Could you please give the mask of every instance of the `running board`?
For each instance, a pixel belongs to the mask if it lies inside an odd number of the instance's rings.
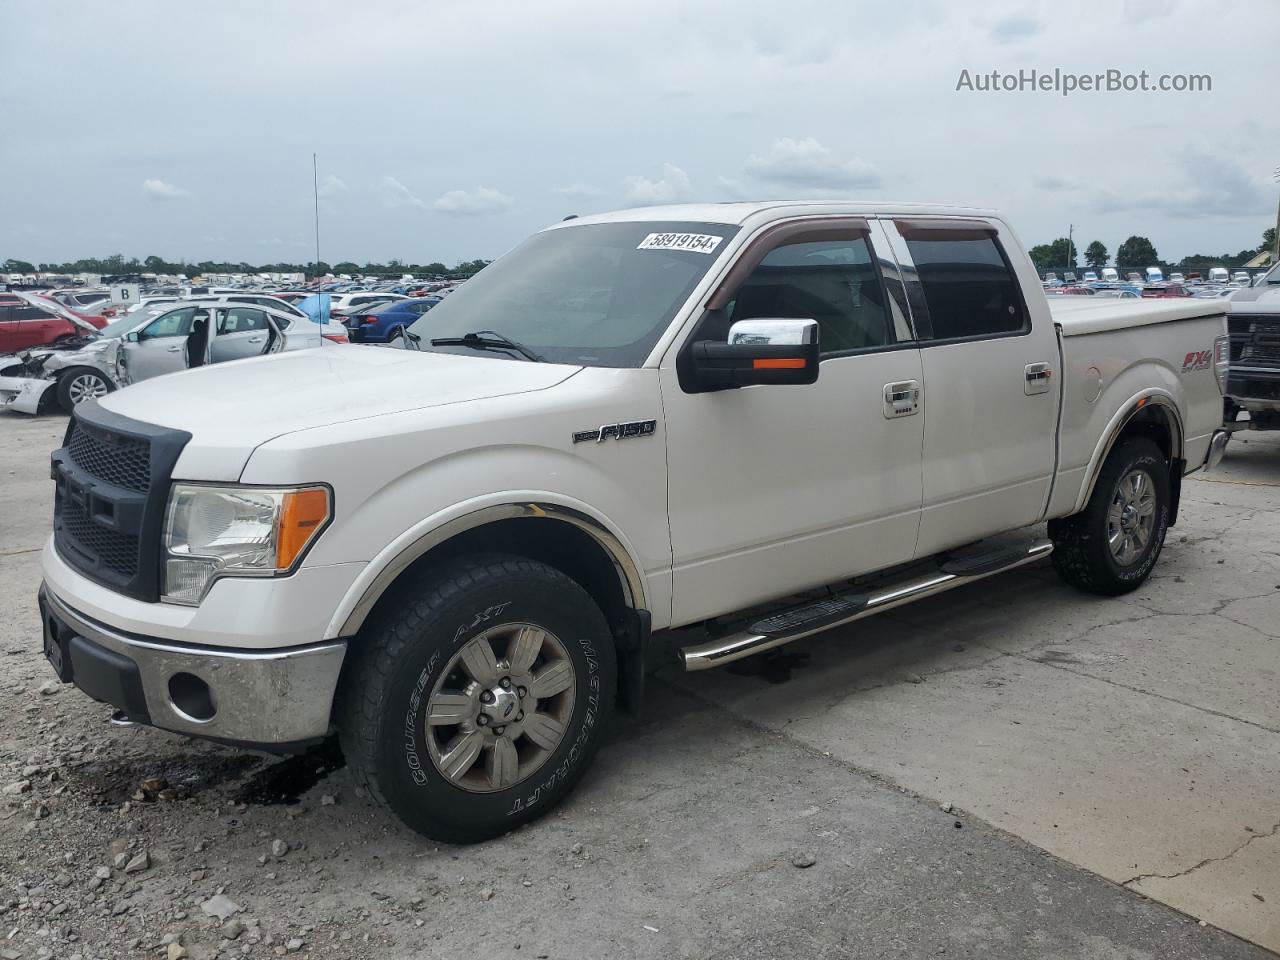
[[[932,572],[858,592],[850,592],[788,609],[758,620],[746,629],[723,637],[682,648],[679,655],[686,671],[698,671],[720,666],[782,645],[827,630],[1040,560],[1052,553],[1053,545],[1050,540],[1032,540],[1012,549],[993,550],[980,545],[947,555]]]

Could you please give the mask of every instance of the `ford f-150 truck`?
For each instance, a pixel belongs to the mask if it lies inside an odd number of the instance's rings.
[[[57,498],[40,597],[46,654],[61,678],[115,708],[120,719],[265,750],[294,751],[336,732],[355,779],[413,828],[440,841],[478,841],[541,815],[567,794],[589,764],[615,705],[637,709],[648,670],[664,664],[710,668],[1050,556],[1064,581],[1091,594],[1123,594],[1145,581],[1177,516],[1181,478],[1220,460],[1226,328],[1222,301],[1099,301],[1065,297],[1052,315],[1033,265],[999,215],[956,207],[822,202],[666,206],[573,219],[536,234],[411,325],[400,349],[350,347],[248,359],[153,379],[76,407],[63,445],[51,458]]]

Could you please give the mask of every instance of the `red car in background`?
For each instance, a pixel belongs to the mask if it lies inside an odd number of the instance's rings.
[[[1192,296],[1191,292],[1180,283],[1171,282],[1160,286],[1149,286],[1144,288],[1141,293],[1141,298],[1180,298]]]
[[[95,332],[108,324],[108,318],[102,315],[73,311],[48,297],[26,293],[0,295],[0,354],[10,354]]]

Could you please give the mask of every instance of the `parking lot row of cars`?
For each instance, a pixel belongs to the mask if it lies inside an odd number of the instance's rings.
[[[1167,280],[1161,267],[1148,267],[1145,272],[1127,271],[1123,280],[1116,268],[1103,268],[1100,274],[1092,269],[1079,276],[1073,271],[1064,271],[1061,277],[1054,270],[1044,273],[1042,284],[1046,294],[1051,296],[1090,295],[1124,299],[1137,298],[1217,298],[1230,295],[1239,289],[1250,287],[1255,281],[1262,282],[1263,276],[1252,277],[1247,271],[1239,270],[1232,275],[1223,267],[1211,268],[1206,279],[1199,273],[1170,272]]]
[[[0,293],[0,407],[38,414],[56,403],[68,412],[77,404],[138,381],[192,367],[278,351],[317,348],[333,344],[398,342],[407,328],[453,288],[444,286],[426,296],[410,296],[388,290],[346,289],[341,291],[224,289],[201,293],[147,290],[132,304],[113,303],[108,291],[78,290]]]

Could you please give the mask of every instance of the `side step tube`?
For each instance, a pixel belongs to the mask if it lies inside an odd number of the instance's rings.
[[[968,573],[938,570],[874,590],[864,597],[844,615],[834,619],[830,617],[800,618],[792,630],[772,633],[759,630],[763,620],[744,631],[680,649],[679,655],[686,671],[698,671],[716,667],[781,646],[790,642],[989,577],[1026,565],[1048,556],[1054,548],[1050,540],[1035,540],[1023,551],[1001,564],[982,566]],[[829,603],[821,602],[818,606],[830,607]],[[795,614],[803,614],[803,606]]]

